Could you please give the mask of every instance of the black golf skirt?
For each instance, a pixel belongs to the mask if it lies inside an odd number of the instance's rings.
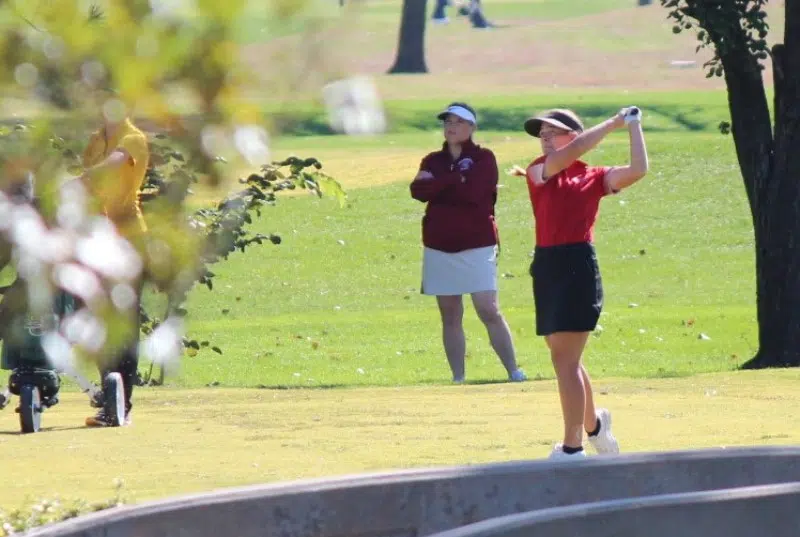
[[[559,332],[583,332],[592,331],[596,328],[603,304],[603,292],[601,276],[594,247],[591,243],[570,244],[535,248],[533,260],[529,271],[533,279],[533,290],[536,313],[536,327],[537,335],[544,336]]]

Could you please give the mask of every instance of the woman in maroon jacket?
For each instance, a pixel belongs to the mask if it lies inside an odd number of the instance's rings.
[[[443,121],[445,141],[441,150],[429,154],[422,160],[418,174],[410,186],[412,198],[428,204],[422,222],[422,237],[424,246],[422,294],[436,296],[442,320],[444,348],[455,383],[463,382],[465,374],[465,337],[463,329],[463,294],[470,294],[477,314],[487,329],[491,344],[513,382],[526,380],[524,373],[517,367],[514,348],[509,328],[499,309],[497,293],[497,270],[498,236],[493,212],[497,196],[498,169],[494,153],[477,145],[471,139],[477,125],[476,112],[468,104],[455,102],[437,116]]]

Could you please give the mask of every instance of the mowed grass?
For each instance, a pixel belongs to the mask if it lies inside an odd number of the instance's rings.
[[[434,299],[420,295],[420,220],[425,206],[409,198],[408,185],[423,154],[438,147],[441,135],[436,130],[416,131],[412,127],[375,138],[308,137],[277,140],[276,156],[294,153],[319,157],[349,191],[349,205],[342,209],[332,200],[300,195],[283,197],[252,226],[253,232],[278,233],[284,238],[282,245],[256,248],[215,267],[215,292],[200,287],[190,295],[188,325],[191,336],[221,346],[223,356],[207,350],[183,360],[182,371],[169,381],[177,386],[300,387],[431,384],[449,382],[449,372],[441,349],[439,320]],[[652,169],[648,177],[632,189],[603,201],[596,240],[607,293],[600,331],[591,339],[586,360],[597,377],[666,377],[735,369],[756,350],[756,333],[751,219],[730,139],[715,132],[714,117],[724,112],[723,95],[712,99],[706,94],[676,100],[671,114],[659,115],[657,103],[670,97],[653,96],[652,131],[646,127]],[[553,373],[543,343],[535,335],[531,281],[527,273],[533,244],[532,218],[525,182],[502,175],[497,212],[502,244],[500,290],[502,308],[513,331],[520,363],[532,377],[551,378]],[[505,376],[468,301],[465,319],[468,342],[467,373],[469,381],[490,382]],[[535,141],[518,132],[482,132],[477,140],[494,149],[502,169],[529,162],[537,152]],[[613,135],[587,159],[597,165],[624,162],[627,157],[627,136],[621,132]],[[595,102],[574,102],[601,117],[614,111],[610,96]],[[414,109],[406,102],[410,116],[432,114],[438,109],[424,104]],[[694,131],[676,117],[698,120]],[[647,94],[636,100],[649,111]]]
[[[431,100],[392,102],[392,133],[376,137],[300,136],[278,138],[273,147],[276,159],[291,154],[321,158],[325,168],[348,189],[349,205],[343,209],[333,200],[301,195],[283,196],[250,227],[254,233],[279,233],[284,243],[257,247],[215,266],[215,291],[198,286],[189,298],[188,335],[222,348],[222,356],[206,348],[196,356],[184,356],[180,371],[167,378],[172,386],[293,387],[436,384],[449,382],[449,375],[440,340],[440,324],[434,299],[420,295],[420,220],[425,206],[409,198],[408,184],[424,154],[439,147],[442,138],[433,117],[442,103]],[[650,175],[630,190],[603,201],[596,239],[607,296],[600,329],[591,340],[585,360],[597,377],[669,377],[735,369],[757,349],[751,219],[730,138],[716,132],[717,123],[728,118],[723,93],[706,92],[680,94],[639,92],[625,97],[609,94],[551,96],[532,94],[476,102],[483,121],[495,130],[480,131],[477,140],[495,150],[502,173],[497,212],[502,244],[500,289],[501,305],[513,332],[519,361],[532,379],[553,377],[544,343],[536,336],[529,266],[533,244],[532,217],[525,182],[502,174],[512,164],[525,164],[538,154],[537,142],[517,128],[530,112],[555,105],[575,107],[591,125],[631,101],[643,106],[651,165]],[[468,300],[465,319],[468,340],[467,375],[472,383],[502,380],[505,375]],[[615,164],[627,160],[627,134],[618,131],[586,158],[594,165]]]
[[[106,500],[112,497],[114,479],[122,479],[126,502],[138,502],[232,486],[386,470],[522,460],[545,457],[558,439],[562,421],[554,381],[509,385],[384,388],[359,388],[347,390],[140,389],[133,427],[95,430],[79,427],[89,410],[85,397],[67,393],[62,403],[44,414],[45,431],[32,435],[19,436],[14,412],[0,412],[0,449],[3,453],[0,507],[10,510],[30,500],[60,496],[64,502]],[[800,403],[796,388],[800,375],[796,370],[695,376],[690,379],[608,379],[595,382],[598,403],[614,410],[614,426],[624,452],[657,451],[761,445],[788,445],[800,443],[800,417],[786,410]]]

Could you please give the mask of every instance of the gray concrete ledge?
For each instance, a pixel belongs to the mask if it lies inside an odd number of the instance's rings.
[[[503,516],[435,534],[429,537],[528,537],[532,536],[565,537],[587,536],[596,537],[752,537],[762,535],[772,537],[797,537],[800,533],[800,482],[794,483],[667,495],[644,498],[618,500],[547,509],[521,514]]]
[[[234,537],[268,536],[295,537],[419,537],[497,517],[536,510],[612,500],[800,481],[800,447],[762,447],[632,454],[588,458],[579,462],[541,460],[367,474],[229,489],[108,510],[32,531],[30,537]]]

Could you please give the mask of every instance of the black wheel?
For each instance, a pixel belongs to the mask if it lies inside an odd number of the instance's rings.
[[[104,406],[104,410],[112,426],[117,427],[124,424],[125,416],[125,407],[124,386],[122,378],[120,374],[115,372],[107,375],[103,382]]]
[[[20,404],[19,408],[20,424],[22,433],[31,433],[38,432],[40,428],[42,408],[40,395],[38,387],[30,384],[25,384],[20,389]]]

